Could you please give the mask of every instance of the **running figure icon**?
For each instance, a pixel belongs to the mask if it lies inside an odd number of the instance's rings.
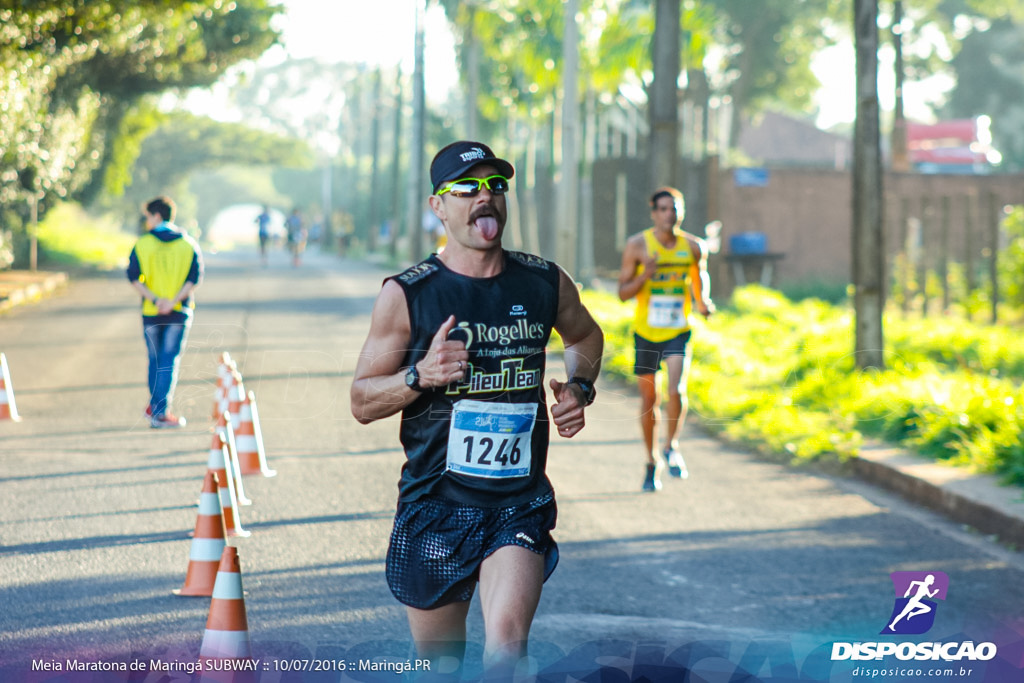
[[[921,601],[925,598],[932,598],[938,593],[940,589],[928,590],[935,582],[935,574],[928,574],[924,580],[911,582],[903,597],[910,598],[900,613],[888,626],[889,630],[895,632],[895,625],[904,618],[909,621],[913,617],[933,611],[933,607]],[[911,597],[910,593],[916,590],[915,594]]]

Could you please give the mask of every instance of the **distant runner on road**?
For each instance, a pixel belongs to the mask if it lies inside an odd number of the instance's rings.
[[[678,438],[687,413],[686,389],[691,359],[688,349],[691,337],[690,316],[693,305],[706,319],[715,308],[708,295],[709,287],[706,265],[707,251],[702,241],[681,229],[685,208],[682,194],[678,189],[666,187],[655,191],[650,200],[652,227],[629,238],[623,251],[618,293],[622,302],[636,297],[637,302],[634,320],[635,364],[634,369],[641,397],[641,425],[645,448],[646,469],[642,490],[652,492],[660,490],[659,462],[655,453],[660,406],[656,377],[663,364],[668,372],[667,427],[662,451],[670,476],[686,479],[688,471],[679,447]]]

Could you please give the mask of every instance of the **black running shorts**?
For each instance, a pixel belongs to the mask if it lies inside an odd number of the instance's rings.
[[[402,604],[419,609],[433,609],[450,603],[470,600],[473,596],[483,560],[503,546],[519,546],[545,556],[544,581],[553,573],[558,560],[558,547],[549,532],[555,527],[557,511],[553,494],[549,493],[525,504],[506,508],[483,508],[459,504],[443,498],[430,497],[399,505],[395,520],[386,561],[386,577],[391,591]]]
[[[688,330],[669,340],[662,342],[652,342],[634,332],[635,356],[634,375],[654,374],[660,369],[663,359],[670,356],[685,356],[692,331]]]

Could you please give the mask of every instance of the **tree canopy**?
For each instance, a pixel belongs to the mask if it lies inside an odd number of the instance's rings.
[[[758,109],[771,101],[796,109],[806,108],[819,83],[809,68],[813,54],[833,40],[827,27],[841,16],[842,0],[765,0],[755,3],[744,0],[691,0],[682,4],[683,70],[707,70],[709,79],[720,94],[731,97],[736,115]],[[551,114],[561,81],[562,38],[564,31],[563,3],[546,0],[479,0],[469,3],[452,0],[440,0],[455,30],[463,79],[477,79],[480,111],[492,121],[508,113],[536,120]],[[581,90],[586,87],[612,96],[625,84],[649,86],[651,76],[650,42],[654,27],[652,3],[648,0],[581,0],[580,9]],[[480,49],[479,59],[470,60],[469,49]],[[475,62],[477,69],[471,74],[466,68]]]
[[[207,86],[216,81],[231,64],[258,56],[279,38],[269,23],[278,9],[266,0],[55,0],[7,1],[0,5],[0,73],[7,75],[0,83],[0,139],[0,205],[12,203],[27,192],[64,198],[95,196],[103,179],[119,177],[104,171],[111,163],[127,164],[138,141],[117,148],[114,142],[128,134],[144,136],[157,121],[138,116],[128,126],[124,123],[146,97],[169,89]]]

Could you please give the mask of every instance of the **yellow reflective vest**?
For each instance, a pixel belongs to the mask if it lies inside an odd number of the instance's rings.
[[[135,279],[141,282],[159,298],[173,299],[188,280],[198,284],[202,274],[201,249],[193,238],[164,223],[141,237],[134,247],[128,270],[129,279]],[[175,306],[175,311],[188,315],[194,307],[194,299],[190,297]],[[159,315],[156,305],[151,301],[143,300],[142,316],[154,316]]]

